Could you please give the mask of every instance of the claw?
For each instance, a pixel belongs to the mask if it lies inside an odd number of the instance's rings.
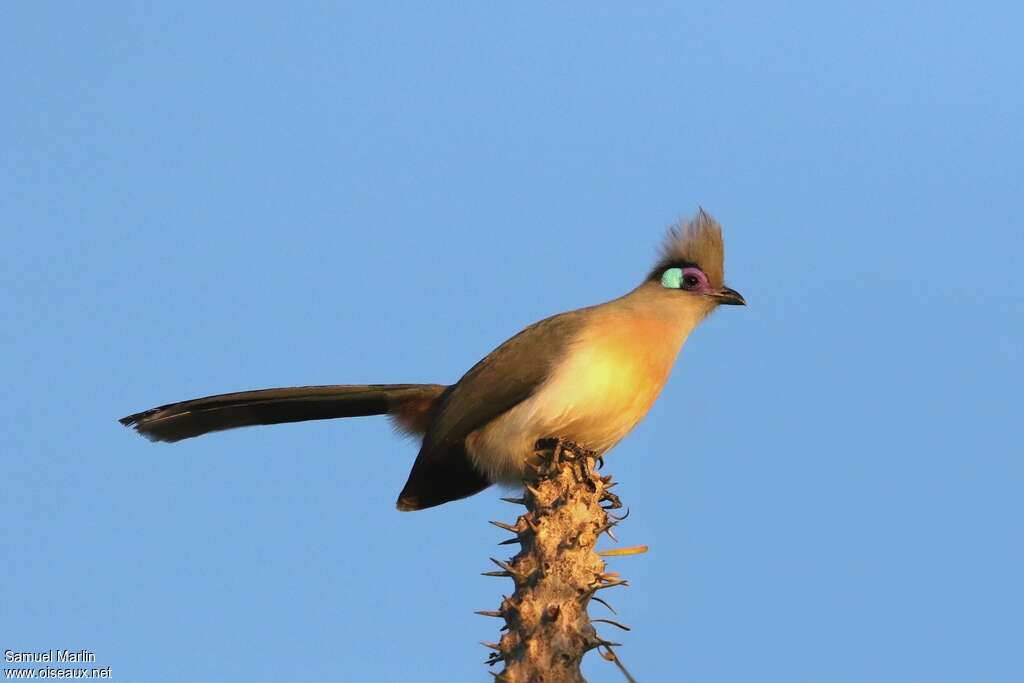
[[[637,683],[636,679],[631,675],[617,655],[611,648],[613,643],[604,642],[598,645],[598,651],[603,658],[614,663],[627,680],[627,683]],[[606,651],[604,654],[600,652],[601,645],[605,647]]]

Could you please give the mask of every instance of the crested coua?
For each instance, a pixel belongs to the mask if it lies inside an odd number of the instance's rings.
[[[173,442],[219,430],[309,420],[388,414],[401,430],[423,438],[420,450],[396,505],[400,511],[420,510],[474,494],[494,483],[520,483],[541,438],[560,437],[602,455],[614,446],[644,418],[665,384],[680,349],[692,330],[719,305],[744,305],[744,297],[724,284],[724,249],[720,226],[701,209],[693,219],[670,229],[661,251],[661,258],[642,283],[627,294],[606,303],[559,314],[534,323],[496,348],[452,385],[414,384],[343,385],[282,388],[223,394],[166,405],[120,419],[151,440]]]

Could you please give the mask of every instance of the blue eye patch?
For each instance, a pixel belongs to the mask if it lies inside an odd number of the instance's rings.
[[[666,269],[661,278],[662,287],[679,289],[681,287],[683,275],[683,270],[677,267]]]

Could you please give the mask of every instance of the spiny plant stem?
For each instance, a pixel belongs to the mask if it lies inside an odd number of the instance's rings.
[[[516,535],[508,541],[521,543],[521,550],[508,563],[492,558],[499,571],[487,571],[485,575],[511,578],[516,586],[512,595],[503,599],[498,610],[481,611],[483,615],[501,617],[506,622],[499,642],[485,644],[494,650],[487,661],[490,665],[504,663],[504,669],[493,676],[501,683],[586,683],[579,669],[584,654],[598,647],[602,657],[617,664],[629,681],[633,680],[611,647],[619,645],[599,636],[586,610],[592,598],[611,608],[593,595],[601,589],[629,585],[614,572],[606,572],[605,562],[594,549],[601,533],[609,533],[619,520],[607,512],[621,507],[618,497],[611,493],[612,477],[599,475],[596,468],[597,456],[576,445],[559,439],[545,439],[538,443],[536,474],[525,482],[523,498],[506,499],[527,508],[514,524],[492,523]],[[627,630],[621,623],[601,618],[603,622]]]

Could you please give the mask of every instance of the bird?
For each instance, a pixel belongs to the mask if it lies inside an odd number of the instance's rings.
[[[724,245],[720,224],[701,207],[692,218],[669,227],[656,264],[636,288],[608,302],[554,315],[529,326],[494,349],[453,384],[385,384],[288,387],[222,394],[168,404],[121,418],[120,422],[153,441],[174,442],[213,432],[247,426],[387,414],[399,430],[423,440],[395,507],[402,511],[423,510],[476,494],[493,484],[521,485],[540,442],[553,438],[566,440],[601,457],[624,438],[646,415],[666,383],[680,351],[691,332],[719,305],[746,305],[745,297],[724,284]]]

